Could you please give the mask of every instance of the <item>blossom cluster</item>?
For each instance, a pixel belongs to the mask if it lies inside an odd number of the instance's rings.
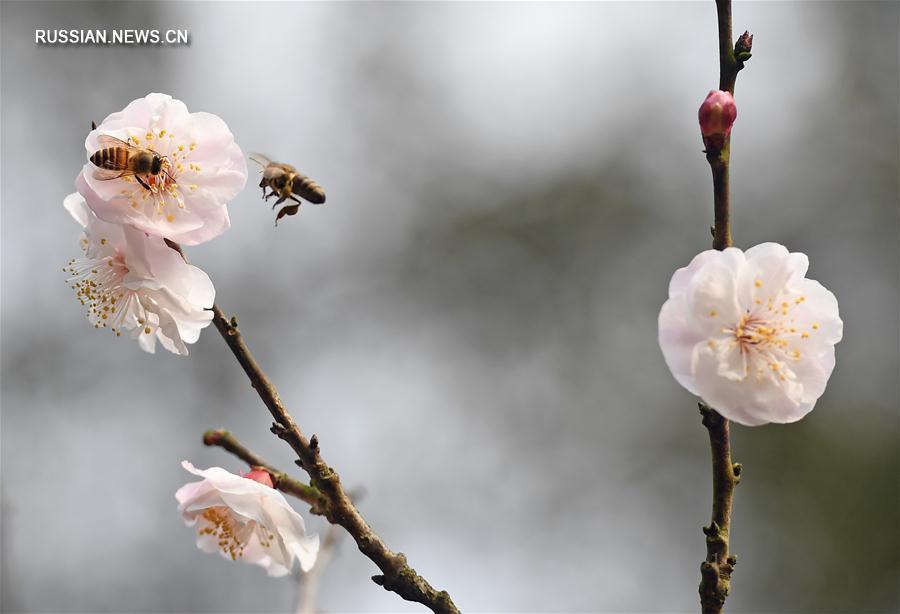
[[[169,96],[152,93],[129,104],[123,111],[109,115],[86,138],[87,161],[75,181],[76,191],[64,198],[64,207],[82,228],[83,257],[70,260],[65,268],[72,288],[94,327],[111,329],[117,336],[127,333],[146,351],[153,353],[158,343],[173,354],[188,355],[187,345],[196,342],[202,329],[211,323],[215,291],[210,278],[169,245],[174,243],[196,245],[217,237],[229,228],[227,203],[243,189],[247,178],[246,160],[224,121],[209,113],[189,113],[185,105]],[[175,493],[185,524],[197,527],[197,546],[202,550],[263,567],[273,578],[288,574],[297,560],[304,572],[313,566],[318,552],[318,536],[306,536],[304,521],[275,488],[270,474],[258,468],[240,476],[217,467],[199,471],[185,460],[183,468],[204,479],[185,485]]]
[[[65,268],[78,299],[87,309],[88,320],[98,328],[109,328],[119,337],[123,332],[136,339],[143,350],[153,353],[158,343],[175,354],[188,355],[187,345],[197,341],[201,330],[211,322],[215,291],[207,274],[188,264],[165,241],[195,246],[218,236],[230,227],[227,205],[244,187],[248,175],[244,155],[223,120],[209,113],[190,113],[184,103],[163,94],[152,93],[129,104],[123,111],[111,114],[90,132],[85,143],[88,159],[75,181],[76,192],[65,198],[64,206],[85,231],[81,241],[84,257],[71,260]]]

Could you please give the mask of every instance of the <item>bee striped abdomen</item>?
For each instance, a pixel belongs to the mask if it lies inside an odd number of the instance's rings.
[[[95,153],[91,155],[90,160],[94,165],[100,168],[115,170],[127,168],[129,153],[124,147],[106,147],[96,151]]]
[[[293,179],[293,192],[304,198],[308,201],[314,204],[321,204],[325,202],[326,198],[324,190],[317,182],[308,177],[301,175],[296,175]]]

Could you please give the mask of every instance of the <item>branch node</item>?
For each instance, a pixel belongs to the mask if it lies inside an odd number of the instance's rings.
[[[203,436],[203,443],[207,446],[212,446],[219,445],[220,442],[229,435],[228,431],[224,429],[217,429],[206,431]]]

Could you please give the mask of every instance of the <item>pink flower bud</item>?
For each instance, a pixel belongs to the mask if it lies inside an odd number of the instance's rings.
[[[699,109],[699,121],[704,141],[709,137],[728,137],[737,115],[736,105],[732,96],[729,92],[712,90],[708,95]]]
[[[249,472],[242,474],[242,477],[256,481],[271,488],[274,488],[274,483],[270,474],[264,469],[257,467],[253,467]]]

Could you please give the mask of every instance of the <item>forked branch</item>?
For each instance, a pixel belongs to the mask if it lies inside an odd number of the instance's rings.
[[[217,305],[212,305],[213,322],[274,419],[271,429],[273,433],[290,445],[298,457],[297,464],[307,472],[312,482],[308,486],[296,481],[282,483],[303,494],[302,499],[311,505],[313,512],[322,515],[333,524],[340,525],[352,536],[361,552],[376,564],[382,573],[371,577],[375,583],[409,601],[421,603],[437,614],[459,614],[448,592],[436,590],[410,566],[402,552],[393,552],[365,521],[342,486],[338,475],[321,457],[318,440],[314,434],[308,440],[282,402],[274,385],[259,365],[244,341],[235,316],[229,319]],[[206,433],[212,445],[221,445],[254,465],[261,466],[269,470],[270,466],[221,432]],[[166,240],[167,245],[184,256],[179,244]],[[278,471],[280,481],[288,477]]]
[[[272,432],[290,445],[298,456],[297,464],[309,474],[312,486],[321,494],[324,504],[319,511],[329,522],[342,526],[354,539],[360,551],[375,563],[383,574],[372,576],[373,581],[409,601],[421,603],[437,614],[458,614],[458,610],[447,592],[436,590],[408,564],[405,555],[391,551],[383,541],[367,524],[343,488],[338,474],[322,460],[317,436],[307,439],[284,406],[273,384],[259,366],[243,339],[235,317],[228,319],[220,308],[214,304],[213,309],[213,322],[249,378],[250,382],[275,420],[271,428]]]

